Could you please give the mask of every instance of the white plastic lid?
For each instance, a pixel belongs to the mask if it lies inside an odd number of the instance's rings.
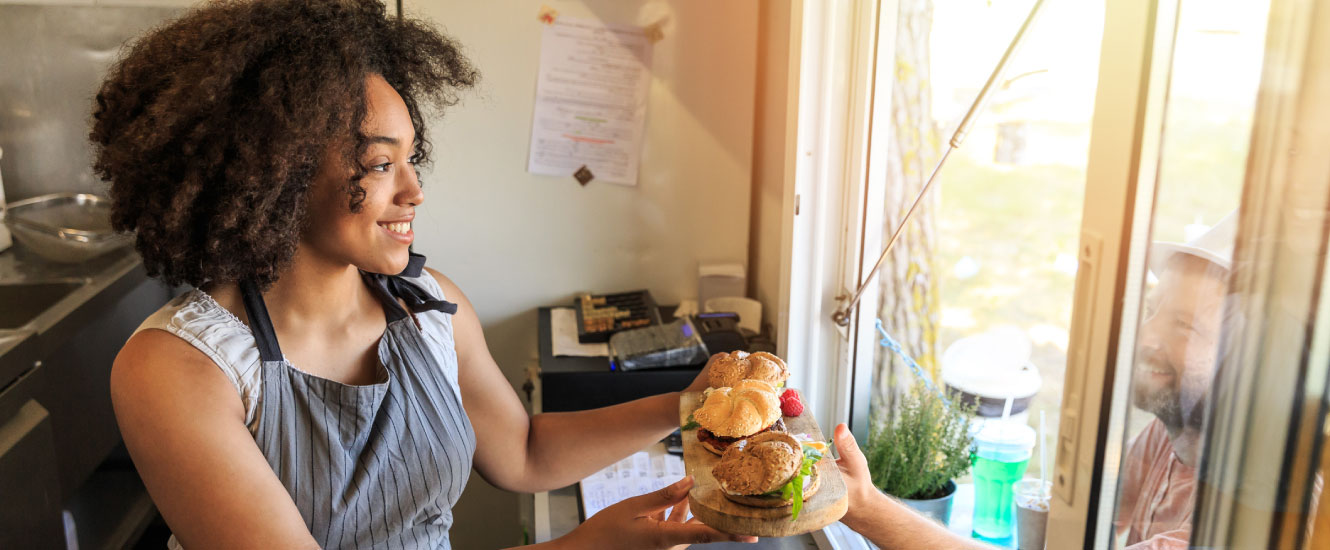
[[[1032,449],[1035,443],[1036,435],[1035,430],[1027,425],[1013,421],[991,420],[983,423],[974,436],[976,448],[976,453],[979,457],[1004,462],[1016,462],[1030,458]]]
[[[941,373],[943,381],[950,387],[977,396],[1000,399],[1011,398],[1020,400],[1036,394],[1043,383],[1037,368],[1029,362],[1033,345],[1025,332],[1015,326],[1000,326],[983,333],[960,339],[948,346],[943,355]]]

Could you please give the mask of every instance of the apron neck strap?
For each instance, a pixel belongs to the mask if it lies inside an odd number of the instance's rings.
[[[457,304],[443,300],[435,299],[431,294],[403,277],[420,277],[423,272],[425,256],[411,252],[408,264],[403,273],[393,276],[374,273],[362,272],[363,277],[383,306],[390,322],[410,316],[398,300],[404,301],[411,313],[422,313],[428,311],[437,311],[447,314],[455,314],[458,308]]]
[[[389,276],[375,273],[361,272],[363,278],[383,307],[389,323],[407,318],[410,314],[402,308],[399,298],[405,302],[412,313],[421,313],[427,311],[438,311],[448,314],[455,314],[458,306],[454,303],[436,299],[427,292],[401,277],[418,277],[422,272],[426,257],[411,252],[407,268],[398,276]],[[252,279],[238,283],[244,305],[262,361],[283,361],[283,356],[262,294]]]
[[[257,286],[252,280],[244,280],[239,283],[242,299],[249,321],[262,361],[283,361],[283,356],[267,309],[262,295]]]
[[[394,296],[393,287],[396,278],[378,274],[361,271],[362,277],[371,290],[373,294],[383,307],[388,323],[392,323],[408,317],[408,314]]]

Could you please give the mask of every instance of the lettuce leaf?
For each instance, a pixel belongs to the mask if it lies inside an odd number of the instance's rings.
[[[687,419],[687,423],[682,426],[681,429],[683,431],[694,429],[699,427],[700,425],[694,418],[692,414],[690,414]]]
[[[792,500],[792,514],[791,521],[797,520],[803,506],[803,491],[804,479],[811,475],[816,464],[822,458],[822,454],[812,447],[803,446],[803,460],[800,468],[796,475],[781,488],[780,493],[782,498]]]

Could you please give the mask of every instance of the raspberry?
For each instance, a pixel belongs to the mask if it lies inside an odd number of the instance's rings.
[[[793,389],[786,389],[781,395],[779,399],[782,412],[783,415],[789,417],[796,417],[802,414],[804,407],[800,397],[797,391]]]
[[[800,396],[797,390],[790,388],[788,388],[783,391],[779,397],[780,400],[783,401],[792,399],[796,401],[801,401]]]

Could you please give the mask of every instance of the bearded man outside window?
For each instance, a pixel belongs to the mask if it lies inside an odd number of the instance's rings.
[[[1209,230],[1187,244],[1155,243],[1150,252],[1151,271],[1157,275],[1158,283],[1149,296],[1137,336],[1134,372],[1131,381],[1132,405],[1155,416],[1148,426],[1130,442],[1123,459],[1122,483],[1115,525],[1119,534],[1126,534],[1126,550],[1185,550],[1188,546],[1192,524],[1197,467],[1201,448],[1205,409],[1204,403],[1218,362],[1237,216],[1232,213]]]

